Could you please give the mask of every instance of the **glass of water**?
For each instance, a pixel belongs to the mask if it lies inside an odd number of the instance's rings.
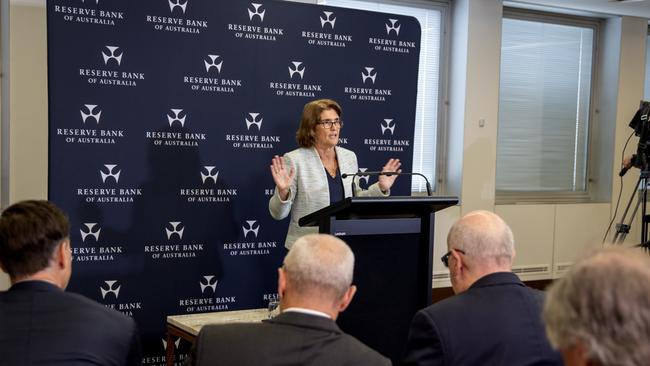
[[[278,315],[279,313],[279,301],[276,299],[270,299],[268,305],[268,319],[270,319]]]

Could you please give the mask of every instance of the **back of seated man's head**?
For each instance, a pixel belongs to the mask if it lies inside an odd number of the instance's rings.
[[[453,288],[456,293],[464,291],[474,282],[484,275],[495,272],[510,271],[515,254],[514,239],[511,229],[498,215],[488,211],[479,210],[468,213],[456,222],[451,228],[448,234],[447,243],[449,252],[448,263]]]
[[[42,200],[30,200],[13,204],[3,211],[0,217],[0,266],[10,277],[12,283],[29,278],[34,275],[51,268],[58,269],[56,261],[58,251],[65,252],[69,257],[69,223],[65,214],[52,203]],[[61,278],[66,283],[60,283],[64,288],[69,278],[69,273],[61,273]],[[64,268],[65,271],[69,272],[69,268]]]
[[[596,365],[600,366],[617,365],[635,366],[648,365],[650,361],[650,260],[647,254],[639,250],[619,248],[610,248],[597,252],[573,265],[564,277],[554,282],[547,293],[544,311],[547,333],[552,344],[563,353],[566,365]]]
[[[319,234],[312,234],[299,238],[285,257],[282,270],[285,275],[288,290],[294,298],[301,301],[314,300],[335,305],[342,300],[350,290],[352,282],[354,265],[354,255],[345,242],[331,235]]]

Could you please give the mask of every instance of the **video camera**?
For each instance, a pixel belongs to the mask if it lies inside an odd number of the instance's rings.
[[[640,101],[640,107],[628,125],[634,130],[635,135],[639,137],[639,140],[636,153],[632,158],[632,165],[638,168],[643,172],[647,172],[650,168],[650,101]]]

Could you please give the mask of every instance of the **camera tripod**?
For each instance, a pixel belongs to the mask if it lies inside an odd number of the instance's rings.
[[[640,206],[641,206],[641,240],[638,246],[644,248],[644,250],[649,251],[650,249],[650,244],[648,240],[650,219],[646,211],[646,206],[648,198],[648,183],[650,183],[650,171],[644,168],[641,172],[635,188],[632,193],[619,223],[616,224],[616,231],[612,243],[617,244],[622,244],[630,230],[633,221]],[[637,202],[626,224],[626,219],[634,198],[638,193]]]

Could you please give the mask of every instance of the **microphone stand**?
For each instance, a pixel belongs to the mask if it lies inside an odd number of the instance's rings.
[[[420,173],[414,172],[404,173],[404,172],[374,171],[366,171],[364,172],[359,172],[351,174],[349,173],[343,173],[341,176],[342,179],[352,176],[351,188],[352,186],[352,197],[356,197],[356,191],[355,178],[359,176],[379,176],[384,175],[386,176],[399,175],[421,176],[426,182],[427,195],[432,197],[432,191],[431,186],[426,176]]]

